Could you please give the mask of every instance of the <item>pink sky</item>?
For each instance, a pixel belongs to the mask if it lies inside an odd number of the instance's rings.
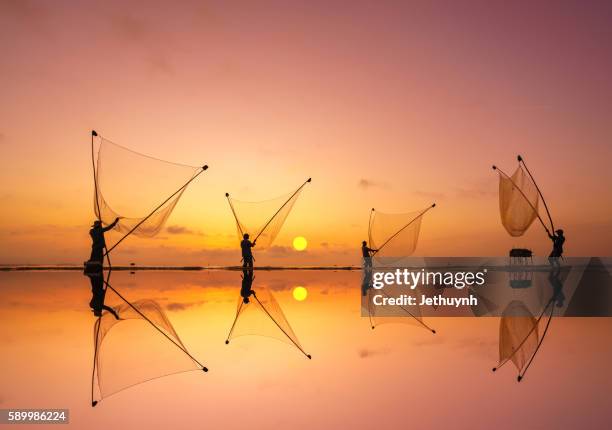
[[[424,222],[417,255],[503,255],[511,246],[527,246],[541,255],[548,252],[549,242],[536,225],[521,239],[508,238],[499,221],[493,163],[513,171],[517,152],[525,157],[545,193],[557,225],[567,230],[567,255],[610,255],[611,114],[612,106],[611,6],[603,2],[484,2],[334,2],[254,2],[190,3],[130,2],[0,1],[0,86],[0,199],[3,209],[0,218],[0,263],[81,263],[88,254],[87,230],[92,218],[92,184],[89,160],[89,130],[94,128],[116,142],[157,157],[189,164],[209,163],[210,171],[189,189],[167,225],[183,227],[184,234],[163,234],[156,240],[130,241],[115,255],[118,262],[185,264],[229,264],[239,259],[233,248],[234,223],[223,196],[225,190],[250,201],[285,194],[310,175],[314,181],[299,200],[272,252],[260,256],[260,264],[344,264],[357,262],[359,242],[366,237],[368,211],[373,206],[387,212],[410,212],[436,201],[439,205]],[[303,234],[311,243],[307,252],[297,253],[289,247],[294,236]]]

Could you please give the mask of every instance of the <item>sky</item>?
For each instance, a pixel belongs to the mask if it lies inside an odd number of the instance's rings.
[[[360,241],[366,238],[370,207],[385,212],[410,212],[438,203],[423,221],[417,256],[505,255],[512,246],[529,247],[539,255],[548,254],[551,243],[536,224],[521,238],[510,238],[500,224],[494,164],[513,172],[519,152],[526,159],[551,208],[555,224],[567,231],[566,254],[577,256],[612,255],[610,183],[612,91],[612,4],[603,2],[558,1],[506,2],[200,2],[28,1],[0,0],[0,241],[0,264],[78,264],[88,258],[93,188],[89,148],[91,128],[121,145],[162,159],[194,165],[208,164],[210,169],[188,188],[168,222],[168,229],[152,239],[128,239],[115,253],[115,262],[146,264],[232,264],[239,260],[234,222],[223,193],[245,200],[264,200],[293,191],[308,177],[314,178],[299,198],[273,248],[255,255],[258,264],[358,264]],[[299,235],[309,240],[308,250],[299,253],[291,248],[292,239]]]

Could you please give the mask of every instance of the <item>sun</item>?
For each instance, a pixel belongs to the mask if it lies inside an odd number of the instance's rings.
[[[306,299],[308,295],[308,292],[306,288],[302,286],[298,286],[293,289],[293,295],[294,299],[298,301],[302,301]]]
[[[298,251],[302,251],[306,249],[308,244],[307,239],[302,236],[298,236],[293,239],[293,245],[294,249]]]

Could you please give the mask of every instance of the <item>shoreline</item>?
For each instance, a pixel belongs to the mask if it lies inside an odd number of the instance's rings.
[[[213,271],[215,270],[240,271],[244,270],[242,266],[131,266],[119,265],[112,267],[112,270],[119,271]],[[361,266],[261,266],[253,268],[254,270],[267,271],[298,270],[315,270],[332,271],[341,270],[346,271],[361,270]],[[43,265],[39,266],[33,265],[21,265],[17,266],[0,266],[0,272],[27,271],[83,271],[83,266],[63,266]],[[103,269],[108,270],[107,265]]]
[[[410,264],[401,266],[382,264],[378,266],[374,265],[373,270],[388,272],[400,269],[407,270],[438,270],[451,271],[466,270],[476,268],[513,273],[540,272],[549,272],[551,267],[547,260],[535,261],[531,264],[512,265],[505,257],[482,258],[470,257],[449,257],[427,262],[420,262],[416,265]],[[140,271],[241,271],[245,269],[240,265],[202,266],[192,265],[178,265],[174,266],[156,265],[123,265],[112,266],[112,270],[133,272]],[[293,265],[281,266],[263,265],[252,268],[258,271],[362,271],[362,265],[335,265],[305,266]],[[19,265],[0,264],[0,272],[31,271],[83,271],[84,265],[23,264]],[[595,261],[598,266],[607,267],[612,273],[612,257],[569,257],[561,262],[561,267],[569,269],[585,268]],[[109,266],[104,266],[104,270],[108,270]]]

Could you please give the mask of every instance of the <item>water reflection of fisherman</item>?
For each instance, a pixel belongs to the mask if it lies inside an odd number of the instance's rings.
[[[252,289],[253,277],[253,270],[244,269],[243,271],[241,289],[240,294],[243,299],[243,304],[248,304],[250,300],[249,299],[250,295],[255,295],[255,293]]]
[[[553,289],[553,295],[550,301],[554,301],[557,307],[563,307],[564,305],[565,296],[563,293],[563,282],[560,277],[561,269],[553,267],[550,271],[548,279],[550,284]]]
[[[96,271],[89,271],[85,271],[84,274],[89,277],[91,285],[92,296],[89,305],[96,317],[101,317],[103,310],[107,310],[109,312],[118,320],[119,316],[113,308],[104,304],[106,291],[104,287],[104,274],[102,270]]]
[[[373,273],[371,266],[365,266],[364,268],[361,289],[362,296],[366,296],[373,285],[373,276],[372,271]]]

